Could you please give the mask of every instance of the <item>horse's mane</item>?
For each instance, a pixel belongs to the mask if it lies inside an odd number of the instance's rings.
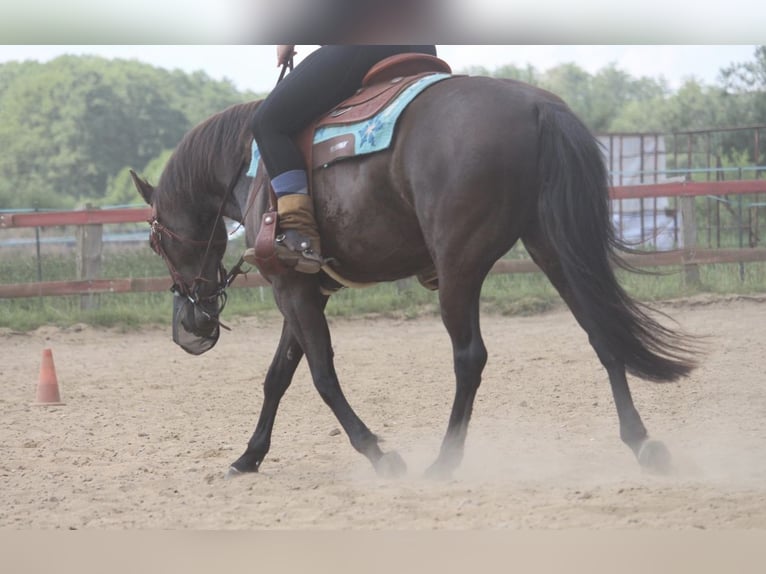
[[[215,164],[223,158],[240,170],[249,158],[247,151],[251,137],[249,125],[254,111],[260,100],[233,105],[207,118],[186,133],[177,146],[169,159],[161,176],[159,186],[165,199],[172,203],[183,202],[188,205],[198,202],[205,194],[199,191],[215,183],[214,176],[221,168]],[[237,177],[236,172],[231,177]]]

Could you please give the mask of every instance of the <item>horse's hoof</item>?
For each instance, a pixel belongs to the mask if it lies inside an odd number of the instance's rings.
[[[225,480],[230,480],[241,476],[245,474],[245,473],[237,469],[233,466],[230,466],[226,473],[224,477]]]
[[[666,446],[661,441],[653,440],[645,440],[642,444],[637,454],[638,461],[642,468],[654,473],[661,474],[669,474],[672,470],[672,458],[670,453]]]
[[[425,478],[432,480],[438,480],[445,481],[451,479],[453,470],[446,465],[437,460],[437,461],[427,468],[425,472]]]
[[[375,469],[378,475],[383,478],[398,478],[406,474],[407,468],[406,464],[402,457],[395,451],[391,451],[383,454],[377,461],[375,464]]]

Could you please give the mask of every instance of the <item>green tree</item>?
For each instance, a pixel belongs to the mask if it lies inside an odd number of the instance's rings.
[[[754,52],[754,61],[735,63],[721,71],[720,79],[723,86],[724,92],[728,99],[728,120],[731,125],[766,125],[766,45],[757,46]],[[762,146],[760,156],[756,159],[751,152],[751,161],[758,165],[766,165],[766,146]],[[731,142],[730,147],[735,148],[742,145],[738,142]]]
[[[34,72],[20,76],[5,93],[0,111],[0,138],[5,152],[0,160],[0,170],[5,177],[20,183],[20,187],[28,193],[31,173],[42,178],[42,185],[55,189],[57,193],[74,198],[97,198],[104,193],[109,176],[128,163],[143,164],[164,148],[173,146],[190,126],[181,112],[171,108],[153,84],[145,81],[135,88],[127,90],[117,82],[109,81],[109,71],[102,59],[66,56],[38,68]],[[123,78],[130,79],[131,74],[128,70]]]
[[[673,132],[706,129],[717,126],[722,126],[726,120],[726,114],[722,91],[718,88],[705,86],[693,79],[686,81],[674,95],[668,99],[666,105],[657,111],[661,122],[665,127],[665,131]]]
[[[592,130],[599,133],[606,133],[614,130],[613,124],[623,110],[632,103],[637,102],[655,101],[665,99],[670,92],[664,81],[645,78],[635,79],[625,72],[618,69],[615,65],[611,64],[598,72],[593,78],[591,84],[591,114],[588,121]]]
[[[570,63],[554,67],[542,74],[539,79],[539,85],[563,98],[577,115],[596,133],[605,133],[613,129],[613,123],[630,103],[663,99],[669,92],[664,82],[647,78],[636,79],[620,69],[613,63],[601,69],[593,76],[575,64]]]
[[[754,61],[748,62],[735,63],[722,70],[720,75],[723,83],[726,88],[736,93],[747,92],[760,92],[763,96],[763,91],[766,87],[766,45],[757,46],[754,52]]]
[[[140,175],[154,184],[158,182],[161,174],[171,155],[174,150],[168,149],[162,152],[156,157],[149,161],[145,167],[136,169],[137,168],[125,167],[110,181],[107,192],[103,200],[102,204],[112,206],[143,204],[143,201],[137,191],[130,175],[130,169],[140,172]]]
[[[137,199],[126,169],[132,167],[156,182],[170,151],[192,126],[230,105],[260,97],[252,92],[239,93],[229,81],[215,81],[202,72],[188,74],[179,70],[169,71],[133,60],[111,60],[90,56],[65,56],[43,64],[36,62],[13,62],[0,65],[0,208],[27,207],[55,208],[72,206],[86,199],[104,204],[136,203]],[[612,63],[592,75],[572,62],[543,71],[507,64],[492,72],[481,66],[473,66],[458,73],[516,79],[543,87],[562,97],[594,132],[645,132],[668,133],[766,123],[766,46],[758,46],[751,62],[735,63],[721,71],[720,84],[712,87],[691,79],[673,93],[663,80],[632,77]],[[753,147],[746,134],[736,133],[721,136],[710,144],[722,163],[738,161]],[[751,162],[766,164],[766,146],[762,146],[761,158],[750,158]]]
[[[114,178],[126,167],[142,168],[165,151],[174,147],[186,131],[206,117],[232,104],[254,97],[252,93],[240,94],[229,81],[215,82],[204,73],[186,74],[179,71],[171,72],[132,60],[107,60],[99,57],[64,56],[44,64],[33,62],[0,64],[0,168],[0,208],[32,206],[33,201],[43,207],[60,207],[81,201],[103,198]]]
[[[132,205],[139,203],[136,193],[136,189],[129,172],[131,168],[125,167],[116,175],[112,178],[108,186],[108,190],[103,199],[103,205],[112,207]]]
[[[554,67],[546,71],[540,76],[538,85],[562,98],[577,115],[588,125],[593,129],[592,118],[593,120],[592,108],[593,104],[591,96],[591,76],[579,66],[573,63],[566,63]]]
[[[728,105],[724,94],[720,88],[706,86],[693,79],[689,79],[675,93],[667,95],[649,90],[647,99],[636,99],[625,104],[608,127],[611,131],[634,132],[651,132],[668,133],[724,127],[728,118]]]
[[[523,68],[510,64],[499,67],[493,74],[493,77],[513,79],[534,85],[538,85],[540,80],[538,72],[534,66],[528,65]]]

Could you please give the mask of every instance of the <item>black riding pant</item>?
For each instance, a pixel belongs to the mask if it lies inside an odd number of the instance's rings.
[[[355,93],[360,86],[364,76],[375,64],[389,56],[406,52],[417,52],[436,55],[435,46],[375,45],[325,45],[309,54],[294,70],[286,75],[258,107],[252,121],[251,128],[264,162],[268,174],[272,178],[291,170],[305,170],[304,161],[292,138],[312,121]]]

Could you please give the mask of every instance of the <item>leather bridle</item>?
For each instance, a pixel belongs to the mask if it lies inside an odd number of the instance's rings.
[[[181,236],[159,221],[154,205],[151,217],[147,220],[150,225],[150,244],[153,250],[163,258],[173,281],[170,291],[185,298],[196,308],[210,319],[215,319],[222,327],[229,329],[216,318],[211,317],[207,311],[198,305],[218,302],[218,316],[222,312],[227,300],[226,290],[238,275],[243,274],[242,267],[244,259],[240,258],[236,265],[228,273],[221,260],[218,265],[218,283],[213,293],[203,297],[199,296],[200,285],[211,282],[201,275],[212,245],[222,242],[214,240],[215,228],[222,216],[219,212],[208,240],[198,240]],[[170,237],[179,242],[191,245],[205,246],[205,252],[200,265],[200,272],[188,285],[168,256],[162,245],[162,235]]]

